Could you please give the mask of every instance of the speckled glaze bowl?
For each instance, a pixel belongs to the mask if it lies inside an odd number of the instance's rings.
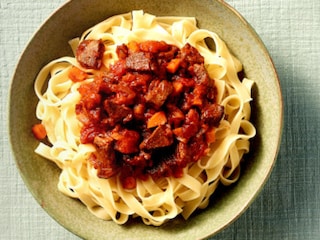
[[[213,235],[230,224],[243,213],[259,193],[270,174],[275,162],[279,147],[282,124],[282,101],[278,78],[271,59],[264,45],[250,25],[232,8],[222,1],[208,0],[195,1],[191,0],[172,1],[144,0],[129,1],[125,0],[73,0],[67,2],[50,17],[40,28],[32,38],[22,55],[13,78],[11,88],[9,115],[9,128],[13,154],[22,177],[29,190],[45,211],[64,227],[80,237],[88,239],[201,239]],[[253,89],[252,120],[257,129],[257,135],[252,142],[251,153],[247,155],[240,179],[235,185],[227,188],[220,188],[215,193],[207,209],[195,213],[189,220],[185,221],[178,218],[160,227],[147,226],[140,222],[133,221],[126,225],[120,226],[111,221],[103,221],[94,216],[78,201],[65,196],[56,189],[60,170],[54,164],[38,156],[34,152],[37,142],[31,134],[31,125],[36,122],[35,109],[37,100],[33,90],[34,80],[41,67],[50,61],[61,56],[72,54],[67,41],[79,35],[85,30],[110,16],[131,11],[136,9],[142,9],[146,12],[156,15],[163,15],[192,16],[197,18],[199,27],[216,32],[227,44],[230,49],[243,63],[246,76],[253,79],[256,83]]]

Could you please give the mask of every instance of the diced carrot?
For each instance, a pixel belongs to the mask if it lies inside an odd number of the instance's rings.
[[[195,97],[192,102],[193,105],[201,107],[203,103],[202,99],[198,97]]]
[[[183,91],[183,87],[184,87],[182,83],[180,82],[175,81],[173,82],[172,83],[173,89],[173,93],[171,94],[176,95],[177,95],[181,93]]]
[[[139,45],[138,43],[134,41],[130,41],[127,45],[128,48],[131,53],[134,53],[140,51]]]
[[[185,129],[184,127],[177,127],[179,128],[174,128],[172,131],[173,133],[179,141],[180,142],[187,143],[188,140]]]
[[[158,111],[160,112],[157,112],[151,116],[148,120],[147,124],[147,128],[151,128],[161,125],[165,124],[167,121],[167,119],[165,113],[162,111]]]
[[[143,118],[143,117],[145,110],[145,105],[144,105],[140,103],[140,104],[135,105],[133,109],[133,113],[135,118]]]
[[[215,137],[215,128],[212,128],[208,130],[205,134],[206,140],[208,144],[215,142],[216,138]]]
[[[176,59],[172,59],[168,64],[166,68],[169,73],[175,73],[178,69],[180,65],[181,61],[181,59],[179,58],[174,58]]]
[[[155,53],[168,51],[169,47],[168,44],[167,44],[163,41],[148,40],[146,41],[140,42],[139,45],[140,50],[144,52],[148,52]]]
[[[172,132],[178,137],[183,137],[183,128],[181,127],[179,127],[172,130]]]
[[[126,177],[122,180],[122,184],[125,189],[134,189],[136,186],[136,180],[133,176],[129,176],[127,177]]]
[[[43,124],[40,123],[38,124],[33,125],[32,130],[32,132],[35,138],[39,140],[41,140],[45,138],[47,134],[47,133]]]
[[[87,73],[78,68],[74,66],[70,69],[68,76],[73,82],[80,82],[85,80],[86,78],[87,80],[88,75]]]

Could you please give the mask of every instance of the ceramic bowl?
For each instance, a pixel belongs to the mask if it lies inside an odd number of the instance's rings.
[[[223,1],[209,0],[196,1],[192,0],[175,1],[141,0],[132,1],[122,0],[70,0],[50,16],[34,35],[19,60],[11,85],[9,117],[10,138],[13,152],[20,173],[29,190],[45,211],[61,225],[75,234],[86,239],[199,239],[211,236],[230,224],[244,212],[259,193],[268,178],[275,163],[280,141],[282,122],[282,98],[276,71],[269,55],[264,45],[256,33],[243,17]],[[37,143],[30,131],[32,124],[36,122],[35,111],[37,100],[33,88],[34,79],[41,68],[50,61],[59,57],[72,54],[68,44],[68,40],[81,35],[82,32],[97,23],[113,15],[128,12],[136,9],[141,9],[154,15],[163,15],[192,16],[197,18],[199,27],[216,32],[227,44],[233,53],[243,63],[246,76],[254,81],[252,109],[252,120],[257,130],[257,136],[253,139],[250,154],[246,156],[246,162],[242,168],[242,175],[236,184],[227,188],[219,188],[212,198],[208,207],[194,214],[186,221],[177,219],[160,227],[153,227],[147,226],[140,222],[134,222],[120,226],[111,221],[103,221],[94,216],[78,201],[65,196],[56,189],[60,171],[53,163],[38,156],[33,152]]]

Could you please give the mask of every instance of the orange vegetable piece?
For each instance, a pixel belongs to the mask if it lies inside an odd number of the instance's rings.
[[[158,111],[160,112],[157,112],[150,117],[147,122],[147,128],[152,128],[160,125],[164,125],[167,121],[167,119],[165,113],[162,111]]]
[[[40,140],[44,139],[47,135],[47,133],[43,124],[40,123],[38,124],[33,125],[32,130],[32,132],[35,138],[39,140]]]
[[[145,110],[145,105],[141,104],[138,104],[134,106],[133,111],[135,117],[138,118],[143,118],[143,117]]]
[[[68,76],[73,82],[80,82],[85,80],[86,78],[87,80],[88,75],[87,73],[78,68],[74,66],[70,69]]]
[[[135,177],[131,176],[129,176],[127,177],[122,180],[122,184],[125,189],[132,189],[136,188],[136,181]]]
[[[169,73],[175,73],[179,67],[180,66],[181,60],[180,58],[174,58],[176,59],[172,59],[168,64],[166,68]]]
[[[173,94],[176,95],[180,94],[183,90],[183,86],[184,87],[182,83],[180,82],[175,81],[172,83],[173,87]]]
[[[130,52],[133,53],[138,52],[140,51],[139,44],[137,42],[133,41],[132,41],[128,43],[127,46]]]
[[[172,130],[172,131],[178,138],[182,139],[183,137],[183,128],[181,127],[179,127]]]

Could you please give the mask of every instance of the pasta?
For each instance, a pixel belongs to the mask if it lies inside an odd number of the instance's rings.
[[[35,80],[34,89],[39,100],[36,110],[36,116],[46,128],[49,145],[40,142],[34,152],[54,162],[61,170],[58,186],[59,190],[66,195],[80,200],[95,215],[99,218],[107,220],[112,220],[118,224],[124,224],[132,217],[140,217],[146,225],[159,226],[180,214],[186,219],[198,208],[202,209],[207,207],[210,197],[220,183],[229,185],[237,181],[240,175],[240,163],[244,154],[249,152],[249,140],[255,136],[255,128],[250,121],[250,113],[251,89],[254,81],[245,78],[240,81],[237,74],[242,70],[242,65],[229,51],[225,43],[213,32],[197,28],[195,18],[185,17],[158,17],[139,10],[124,14],[113,16],[85,31],[80,38],[73,39],[69,43],[75,54],[79,43],[86,39],[101,39],[105,46],[103,65],[108,66],[117,59],[116,46],[133,41],[161,40],[181,48],[187,43],[196,48],[205,60],[205,66],[210,78],[215,80],[218,94],[216,101],[224,107],[225,117],[215,131],[215,141],[210,147],[210,152],[198,161],[190,164],[183,170],[182,178],[168,177],[154,179],[150,177],[146,180],[137,180],[136,188],[129,190],[123,188],[118,175],[107,179],[97,177],[97,171],[88,161],[90,154],[95,152],[95,147],[91,144],[81,144],[80,135],[81,124],[77,118],[75,111],[75,106],[80,100],[80,95],[78,89],[82,83],[71,81],[68,75],[70,69],[74,66],[88,73],[92,78],[99,72],[94,69],[84,69],[74,57],[62,57],[47,64],[40,72]],[[209,47],[206,42],[210,38],[215,46]],[[85,82],[93,80],[89,78]]]

